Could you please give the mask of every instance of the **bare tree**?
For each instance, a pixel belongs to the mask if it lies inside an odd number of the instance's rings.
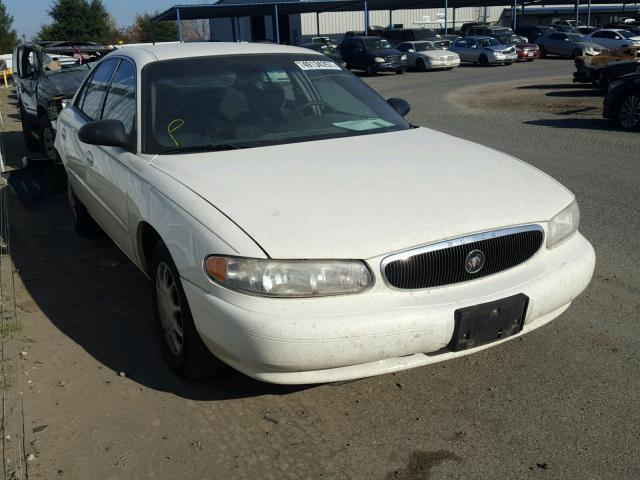
[[[182,22],[184,41],[210,41],[210,36],[209,19],[199,19],[197,20],[186,20]]]

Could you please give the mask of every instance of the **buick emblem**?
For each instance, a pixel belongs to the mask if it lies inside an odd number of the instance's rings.
[[[465,269],[468,273],[473,274],[477,273],[483,268],[485,261],[485,256],[483,252],[477,249],[471,251],[467,256],[465,262]]]

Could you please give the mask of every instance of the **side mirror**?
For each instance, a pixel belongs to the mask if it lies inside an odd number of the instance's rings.
[[[109,119],[111,120],[101,120],[88,123],[81,127],[78,133],[78,138],[84,143],[94,145],[120,147],[130,151],[135,150],[135,141],[133,135],[129,135],[125,132],[124,125],[118,120]]]
[[[406,100],[399,98],[388,98],[387,102],[395,111],[403,117],[409,113],[410,109],[410,105]]]

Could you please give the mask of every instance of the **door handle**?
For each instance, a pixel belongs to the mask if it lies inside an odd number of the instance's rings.
[[[66,140],[66,130],[62,129],[60,132],[60,133],[62,140]]]
[[[86,161],[88,165],[92,167],[94,164],[94,160],[93,156],[91,152],[87,152],[86,155]]]

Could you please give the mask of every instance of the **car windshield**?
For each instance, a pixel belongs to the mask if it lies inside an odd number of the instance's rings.
[[[390,43],[386,39],[382,38],[364,38],[363,41],[366,48],[370,50],[377,49],[392,48]]]
[[[571,41],[576,42],[580,42],[585,41],[585,39],[583,35],[577,34],[567,34]]]
[[[143,152],[148,153],[176,153],[188,151],[210,151],[263,146],[378,133],[409,129],[410,125],[381,97],[354,75],[326,59],[317,55],[283,54],[254,54],[190,58],[155,62],[144,68],[142,73],[143,113]]]
[[[500,44],[497,39],[493,38],[480,38],[476,40],[476,41],[479,47],[483,47],[496,46]]]
[[[429,42],[420,42],[414,44],[416,52],[418,52],[436,50],[440,50],[441,48],[440,47],[436,47],[433,43]]]
[[[47,74],[54,74],[62,72],[74,71],[91,69],[95,65],[97,61],[104,57],[104,53],[99,52],[83,51],[79,50],[76,51],[55,53],[51,52],[44,53],[42,57],[42,70]]]
[[[618,33],[622,36],[626,38],[630,38],[636,36],[637,36],[637,34],[629,31],[618,31]]]

